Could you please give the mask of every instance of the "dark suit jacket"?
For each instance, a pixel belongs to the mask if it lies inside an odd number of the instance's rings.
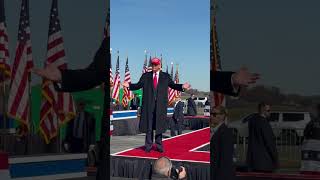
[[[137,90],[141,88],[143,89],[142,105],[140,122],[139,127],[140,131],[146,133],[148,130],[150,119],[152,121],[154,109],[156,112],[156,134],[164,133],[167,129],[168,124],[167,119],[168,94],[168,87],[179,91],[183,91],[182,84],[175,84],[169,74],[164,72],[160,71],[158,81],[157,89],[154,88],[153,83],[153,72],[148,72],[143,74],[140,79],[138,83],[134,84],[130,84],[129,90]]]
[[[173,116],[174,120],[179,121],[177,120],[182,121],[184,120],[183,108],[184,104],[182,101],[181,101],[179,101],[175,107],[174,110]]]
[[[197,114],[197,107],[193,99],[191,97],[187,99],[187,114],[192,116],[196,116]]]
[[[232,85],[231,78],[231,77],[234,72],[222,71],[210,71],[210,90],[213,91],[222,93],[227,95],[236,96],[239,94],[239,88],[238,92],[234,92],[234,89]]]
[[[103,116],[101,122],[101,137],[100,141],[102,142],[100,148],[100,153],[101,161],[100,165],[98,169],[97,179],[104,179],[108,177],[110,167],[109,166],[109,157],[110,151],[109,146],[110,142],[109,135],[110,128],[109,117],[109,104],[110,100],[109,96],[110,92],[109,83],[110,59],[110,38],[106,37],[103,41],[99,49],[96,53],[93,61],[88,67],[84,69],[72,70],[61,70],[62,76],[61,88],[56,83],[55,86],[56,90],[61,91],[68,92],[72,92],[86,90],[93,88],[103,83],[105,84],[104,89],[105,96],[104,97],[104,101]]]
[[[139,97],[135,97],[135,98],[131,100],[130,107],[131,110],[137,110],[140,105],[140,98]]]
[[[91,113],[85,111],[84,114],[84,135],[83,140],[84,138],[84,144],[87,149],[91,144],[95,144],[95,119]],[[78,119],[74,119],[69,122],[68,121],[67,129],[66,140],[72,142],[73,135],[74,125],[74,121]]]
[[[318,118],[313,118],[307,125],[304,131],[304,136],[306,140],[311,139],[320,140],[320,119]]]
[[[235,170],[233,164],[233,154],[234,150],[233,143],[233,135],[232,130],[228,128],[225,124],[222,124],[218,129],[217,131],[212,137],[210,141],[210,148],[211,154],[210,152],[211,166],[211,179],[214,180],[231,180],[235,179]]]
[[[247,156],[247,163],[249,170],[260,171],[273,171],[277,167],[278,163],[278,156],[273,132],[271,127],[267,119],[257,114],[256,116],[250,119],[248,123],[249,127],[249,136]]]

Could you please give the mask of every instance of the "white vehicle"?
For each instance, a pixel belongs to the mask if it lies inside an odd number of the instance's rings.
[[[299,140],[299,141],[303,138],[304,134],[303,133],[306,126],[311,120],[311,117],[309,112],[278,112],[274,111],[272,112],[271,112],[269,121],[271,126],[273,130],[274,135],[278,138],[280,138],[283,140],[293,142],[294,140]],[[249,134],[248,129],[248,120],[258,114],[256,113],[252,113],[240,120],[235,121],[228,123],[228,126],[234,130],[237,136],[242,137],[248,137]],[[297,141],[295,142],[298,143]]]
[[[207,97],[201,98],[203,97],[195,97],[194,101],[196,105],[200,107],[204,107],[207,100]]]

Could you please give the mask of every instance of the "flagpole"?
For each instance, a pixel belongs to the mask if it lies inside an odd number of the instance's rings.
[[[6,127],[6,115],[5,111],[6,113],[5,100],[5,79],[4,75],[5,77],[4,71],[1,70],[0,72],[0,76],[3,81],[0,83],[2,87],[3,85],[3,90],[2,94],[3,100],[2,99],[3,103],[2,101],[3,107],[3,123],[4,121],[3,125],[4,125],[3,129],[7,128]]]
[[[32,136],[33,134],[34,129],[32,117],[32,101],[31,96],[32,98],[31,93],[31,72],[28,72],[28,95],[29,99],[28,101],[29,107],[28,112],[29,110],[29,116],[28,120],[29,118],[30,131],[27,133],[29,134],[28,137],[28,141],[27,141],[30,146],[30,152],[28,153],[32,154],[33,150]]]
[[[112,48],[110,48],[110,64],[112,64]],[[107,103],[113,102],[112,101],[112,91],[110,87],[109,97],[110,96],[111,97],[110,100],[111,98],[110,102]],[[105,86],[107,86],[106,83]],[[111,69],[112,71],[112,66]],[[109,81],[110,81],[110,80],[109,79]],[[110,82],[109,83],[110,85]],[[113,82],[113,84],[114,84],[114,83]]]

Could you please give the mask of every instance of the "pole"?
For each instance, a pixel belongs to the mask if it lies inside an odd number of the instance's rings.
[[[3,118],[3,122],[1,122],[1,125],[3,125],[3,128],[0,129],[5,130],[6,126],[5,109],[5,94],[4,90],[6,89],[4,88],[5,84],[4,73],[1,69],[0,71],[0,85],[2,92],[1,94],[2,98],[2,102],[3,108],[2,106]],[[3,89],[2,87],[3,85]]]
[[[28,96],[29,100],[28,98],[29,103],[28,101],[29,107],[28,109],[29,113],[29,119],[28,117],[29,123],[28,121],[30,130],[28,133],[29,134],[28,137],[27,142],[30,147],[30,151],[29,154],[32,154],[33,150],[33,144],[32,140],[34,129],[32,115],[32,101],[31,97],[32,99],[31,92],[31,72],[28,72]]]

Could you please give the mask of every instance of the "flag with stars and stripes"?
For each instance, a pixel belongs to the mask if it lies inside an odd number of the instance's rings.
[[[219,54],[219,49],[217,35],[215,23],[215,18],[213,18],[212,27],[211,25],[210,42],[210,49],[211,63],[211,67],[213,72],[222,70],[221,65],[221,60]],[[214,92],[213,91],[213,96],[212,100],[213,100],[212,104],[213,106],[217,106],[221,105],[225,106],[226,102],[225,101],[225,97],[222,93]],[[214,83],[216,82],[212,82],[210,83]]]
[[[20,122],[20,135],[25,135],[29,132],[30,116],[30,72],[33,67],[33,63],[31,41],[30,29],[29,10],[29,0],[21,0],[21,7],[19,25],[18,36],[18,40],[16,48],[15,58],[12,67],[9,99],[8,100],[8,115]]]
[[[133,95],[132,91],[128,90],[130,89],[125,87],[123,88],[123,92],[122,103],[123,107],[127,107],[128,106],[130,101],[133,97]],[[128,62],[128,58],[127,56],[125,68],[125,73],[124,82],[127,82],[129,84],[131,83],[131,79],[129,67]]]
[[[119,101],[120,87],[120,76],[119,61],[119,51],[118,54],[116,68],[115,76],[114,81],[114,85],[112,95],[112,99],[113,99],[117,102],[115,103],[119,103],[120,99]]]
[[[42,91],[41,91],[43,99],[42,100],[40,115],[40,130],[47,144],[48,142],[58,134],[59,130],[59,126],[67,122],[72,119],[75,115],[75,108],[74,104],[73,99],[70,93],[58,92],[54,89],[53,83],[47,79],[43,79],[42,86]],[[50,18],[48,38],[47,51],[47,58],[45,62],[45,67],[50,64],[53,64],[60,69],[67,69],[67,63],[65,59],[65,52],[63,43],[63,39],[61,31],[60,21],[58,15],[58,0],[52,0],[52,4],[50,14]]]
[[[146,72],[151,72],[152,70],[152,62],[151,64],[152,59],[150,55],[149,60],[149,62],[147,68],[146,67]]]
[[[179,84],[179,77],[178,66],[177,64],[176,71],[174,81],[176,84]],[[175,91],[175,98],[177,98],[181,97],[181,91]]]
[[[6,25],[5,16],[5,11],[4,0],[0,0],[0,83],[9,79],[10,79],[10,73],[9,56],[8,37]]]
[[[143,74],[147,72],[148,72],[147,59],[147,55],[146,53],[145,58],[143,66],[142,74]]]
[[[114,85],[113,77],[112,66],[111,61],[110,64],[110,91]]]
[[[169,86],[168,88],[168,104],[171,105],[172,105],[175,98],[175,90],[170,88]],[[173,62],[171,65],[171,69],[170,78],[173,78]]]

